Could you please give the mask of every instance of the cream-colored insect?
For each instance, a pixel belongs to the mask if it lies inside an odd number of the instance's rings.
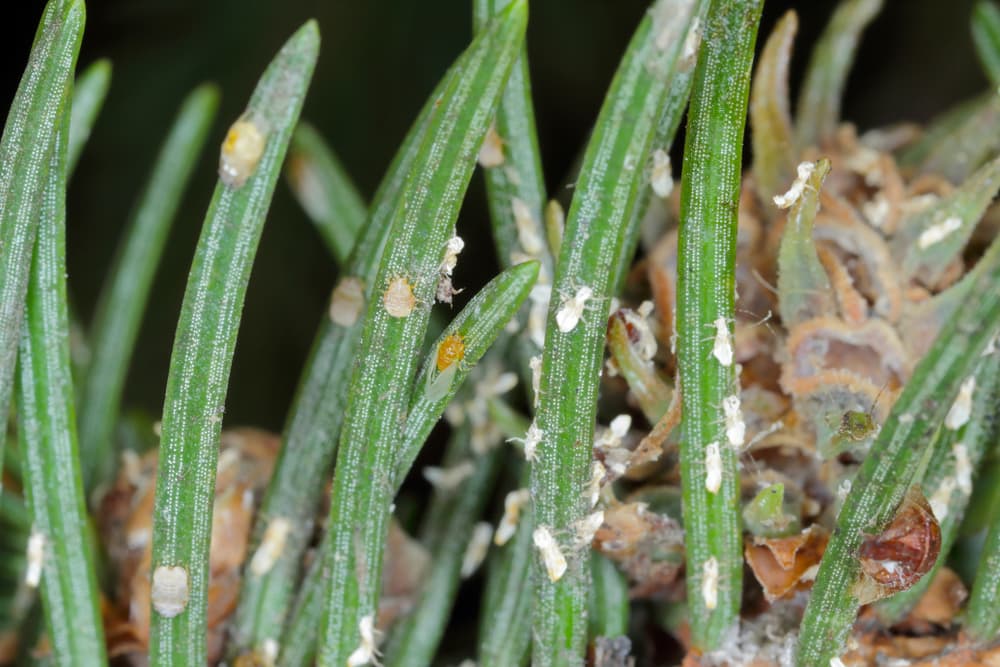
[[[492,123],[488,129],[478,155],[478,164],[484,168],[492,168],[497,167],[503,164],[505,160],[503,148],[503,141],[496,129],[495,123]]]
[[[962,227],[962,221],[960,217],[952,216],[925,229],[918,238],[917,244],[919,249],[923,250],[942,241],[950,235]]]
[[[539,348],[543,348],[545,343],[546,317],[551,297],[552,289],[550,284],[535,284],[528,295],[531,302],[527,324],[530,340]]]
[[[45,554],[46,537],[43,533],[33,531],[30,535],[27,542],[27,565],[24,578],[25,585],[30,588],[38,588],[42,577]]]
[[[157,613],[166,618],[171,618],[177,616],[185,610],[189,597],[188,571],[181,566],[158,566],[153,573],[151,592],[152,606]]]
[[[377,650],[376,639],[376,633],[373,614],[367,614],[360,619],[359,624],[359,629],[360,641],[358,647],[352,652],[347,661],[347,667],[359,667],[371,663],[377,664],[378,657],[382,654]]]
[[[782,195],[775,195],[772,199],[778,208],[785,209],[789,208],[795,204],[800,198],[803,192],[807,186],[807,182],[815,170],[817,164],[807,161],[799,164],[797,168],[797,177],[787,192]]]
[[[696,56],[702,40],[702,28],[700,18],[696,16],[685,38],[682,54],[682,59],[686,61],[693,61]]]
[[[283,517],[275,517],[269,521],[260,545],[254,554],[250,564],[250,571],[255,575],[260,576],[269,572],[280,557],[284,549],[287,538],[291,531],[292,525],[288,519]]]
[[[396,318],[404,318],[409,316],[415,308],[417,301],[412,286],[406,277],[400,276],[391,279],[387,288],[383,294],[383,304],[389,315]]]
[[[536,216],[527,203],[515,196],[511,201],[511,207],[518,236],[519,244],[526,254],[533,257],[539,256],[545,249],[544,241],[540,235],[540,225]]]
[[[736,394],[723,399],[722,407],[724,416],[725,432],[729,445],[734,448],[740,449],[745,442],[746,426],[741,413],[741,403],[740,399]]]
[[[622,413],[612,419],[607,429],[602,432],[595,443],[595,447],[600,449],[607,450],[613,449],[620,446],[630,430],[632,421],[631,415]]]
[[[460,571],[461,578],[468,578],[477,570],[485,558],[487,554],[490,542],[493,535],[493,528],[488,522],[478,522],[474,527],[471,538],[464,553]]]
[[[566,333],[570,332],[576,327],[582,316],[587,303],[593,296],[593,290],[587,286],[582,286],[571,296],[564,298],[556,315],[556,320],[557,326],[561,332]]]
[[[529,364],[532,374],[532,392],[535,406],[537,407],[540,396],[540,389],[542,366],[542,355],[535,355],[529,360]]]
[[[602,488],[607,472],[606,467],[599,461],[593,461],[591,465],[591,475],[587,487],[587,492],[591,508],[595,507],[599,501]]]
[[[424,467],[422,472],[424,477],[433,487],[442,491],[451,491],[456,489],[467,479],[472,476],[475,471],[475,464],[470,460],[466,460],[447,468],[432,466]]]
[[[734,357],[732,338],[729,331],[726,318],[719,316],[712,324],[715,330],[713,342],[712,354],[722,366],[727,367],[732,365]]]
[[[706,450],[706,460],[705,465],[706,469],[705,482],[705,486],[708,491],[713,494],[717,494],[721,486],[723,472],[720,446],[718,442],[712,442],[707,445]]]
[[[665,199],[670,195],[674,187],[674,181],[672,177],[672,170],[670,156],[662,149],[656,149],[653,154],[653,163],[650,182],[653,192],[659,197]]]
[[[603,525],[605,514],[603,510],[597,510],[577,521],[573,525],[576,545],[581,547],[590,545],[598,529]]]
[[[221,147],[219,169],[220,179],[228,186],[232,188],[241,188],[255,171],[262,156],[266,143],[266,134],[252,119],[239,119],[231,126]]]
[[[565,558],[556,540],[545,526],[538,526],[533,533],[533,541],[535,546],[539,551],[545,568],[550,581],[556,582],[563,576],[568,566]]]
[[[504,514],[497,527],[494,537],[494,543],[498,546],[502,546],[508,542],[515,533],[522,509],[530,500],[530,491],[525,488],[509,492],[506,496],[504,502]]]
[[[969,376],[961,385],[957,396],[945,418],[944,423],[947,429],[956,430],[967,424],[971,416],[973,395],[976,387],[976,381],[975,376]]]
[[[712,555],[703,563],[701,589],[703,603],[707,609],[712,610],[717,607],[718,598],[719,568],[717,559]]]
[[[341,326],[351,326],[357,322],[365,305],[364,288],[364,282],[358,277],[344,277],[338,283],[332,294],[329,311],[331,321]]]

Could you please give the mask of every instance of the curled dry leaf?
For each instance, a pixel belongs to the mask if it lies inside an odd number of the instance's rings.
[[[817,572],[821,558],[829,538],[828,531],[815,524],[796,535],[778,538],[751,537],[747,539],[745,550],[745,558],[769,601],[788,596],[792,592],[810,588]]]

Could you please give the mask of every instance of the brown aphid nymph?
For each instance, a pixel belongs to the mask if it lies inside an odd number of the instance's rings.
[[[939,523],[919,486],[914,484],[909,490],[897,509],[894,517],[883,532],[877,535],[865,535],[858,554],[863,576],[856,590],[860,603],[866,604],[910,588],[930,571],[937,559],[941,546],[941,533]]]

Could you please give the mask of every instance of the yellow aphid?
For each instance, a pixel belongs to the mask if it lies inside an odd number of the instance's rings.
[[[486,134],[478,156],[478,163],[484,168],[491,168],[499,166],[503,164],[505,160],[503,149],[503,141],[496,129],[495,124],[491,124]]]
[[[412,287],[408,280],[402,276],[391,279],[387,288],[383,294],[383,302],[387,312],[390,316],[398,318],[408,317],[412,312],[416,305],[416,297],[414,296]]]
[[[219,173],[221,180],[228,186],[232,188],[240,188],[255,171],[263,153],[266,142],[266,136],[254,122],[250,120],[241,119],[235,122],[230,128],[222,145],[220,158]]]
[[[479,567],[486,557],[493,532],[492,526],[486,522],[478,522],[475,526],[470,540],[464,553],[460,571],[461,578],[467,578],[473,574]]]
[[[746,426],[743,420],[741,410],[741,400],[736,394],[723,399],[722,405],[725,421],[725,428],[726,436],[730,446],[736,448],[740,448],[744,445],[746,430]]]
[[[44,534],[37,532],[32,532],[27,543],[27,566],[24,579],[26,585],[30,588],[37,588],[40,582],[43,570],[45,546],[46,540]]]
[[[717,559],[713,556],[704,562],[703,566],[701,590],[704,606],[710,610],[717,608],[718,598],[719,568]]]
[[[258,576],[265,574],[272,569],[274,565],[283,552],[288,535],[291,531],[292,525],[288,519],[281,517],[276,517],[269,522],[261,542],[250,563],[250,572]]]
[[[494,537],[494,543],[498,546],[502,546],[508,542],[515,533],[522,509],[530,500],[530,491],[526,488],[509,492],[506,496],[504,502],[504,514],[497,527]]]
[[[732,366],[734,353],[731,338],[725,317],[718,317],[712,324],[716,331],[713,344],[712,354],[722,366],[727,367]]]
[[[329,312],[330,319],[336,324],[343,326],[352,326],[358,319],[365,305],[364,284],[362,280],[356,277],[346,277],[341,279],[332,294]]]
[[[459,334],[452,334],[444,338],[438,347],[436,358],[436,365],[438,372],[442,372],[456,362],[463,359],[465,352],[464,338]]]
[[[376,632],[373,614],[369,614],[362,617],[359,622],[359,629],[360,641],[358,646],[352,654],[348,657],[347,664],[348,667],[359,667],[371,663],[376,663],[380,653],[377,649],[376,636]]]
[[[558,581],[564,574],[568,566],[557,542],[545,526],[538,526],[533,533],[533,541],[535,546],[539,551],[549,579],[553,582]]]
[[[806,161],[799,164],[797,168],[797,177],[787,192],[781,195],[777,195],[773,197],[773,201],[778,208],[785,209],[789,208],[799,200],[806,186],[808,180],[812,175],[815,170],[816,163]]]
[[[605,514],[603,510],[597,510],[577,521],[573,525],[577,545],[581,546],[588,545],[591,543],[598,529],[603,525]]]
[[[976,382],[975,376],[969,376],[962,384],[955,400],[945,418],[945,427],[951,430],[957,430],[966,424],[971,418],[973,394],[975,392]]]
[[[151,597],[153,609],[164,618],[172,618],[184,611],[188,602],[189,592],[188,574],[186,569],[180,566],[158,566],[153,574],[152,579]]]
[[[720,446],[718,442],[712,442],[706,448],[706,469],[705,484],[706,490],[715,495],[720,489],[722,480],[722,464]]]
[[[657,196],[661,198],[665,198],[669,196],[673,189],[674,183],[672,176],[670,155],[661,149],[656,149],[653,154],[653,166],[651,176],[651,185],[652,189]]]

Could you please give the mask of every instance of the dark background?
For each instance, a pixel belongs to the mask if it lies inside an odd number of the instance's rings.
[[[323,37],[321,57],[304,113],[325,135],[368,198],[411,120],[436,81],[470,39],[471,1],[465,0],[91,0],[80,64],[108,56],[115,65],[111,92],[70,188],[68,232],[70,287],[76,311],[88,320],[127,215],[182,96],[199,83],[211,79],[223,89],[222,105],[210,143],[172,231],[140,337],[126,391],[126,405],[160,412],[172,339],[191,257],[215,180],[217,147],[228,124],[239,115],[261,70],[291,32],[310,16],[318,19]],[[251,279],[232,376],[225,422],[279,429],[337,270],[283,183],[279,184]],[[864,38],[847,90],[844,115],[862,128],[902,120],[922,121],[987,86],[973,54],[968,29],[972,0],[886,0],[886,7]],[[646,0],[532,0],[528,44],[538,123],[548,185],[556,188],[585,139],[622,50],[647,6]],[[0,108],[7,109],[25,64],[43,2],[6,2],[0,18]],[[474,288],[484,283],[493,269],[482,187],[477,173],[458,226],[468,245],[456,273],[456,285]],[[833,0],[767,0],[759,44],[763,42],[779,15],[795,6],[801,15],[793,69],[793,94],[810,50],[834,6]]]

